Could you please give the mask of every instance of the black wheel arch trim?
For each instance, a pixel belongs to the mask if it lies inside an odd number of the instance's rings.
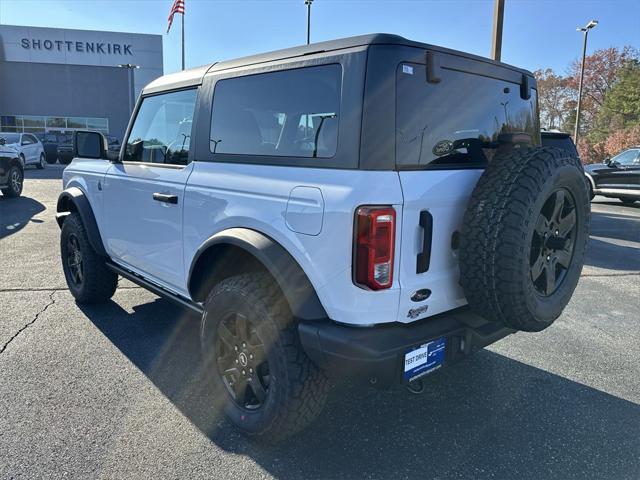
[[[328,319],[327,314],[319,299],[315,290],[303,269],[285,248],[273,239],[257,231],[246,228],[231,228],[218,233],[212,236],[199,247],[190,266],[188,280],[188,290],[191,297],[194,301],[204,301],[207,292],[199,291],[198,276],[194,277],[196,268],[200,268],[198,261],[204,253],[217,246],[227,246],[238,247],[255,258],[274,278],[285,296],[295,318],[302,320],[311,320]],[[215,265],[207,265],[208,269]]]
[[[62,192],[58,198],[56,210],[56,220],[61,229],[66,217],[73,211],[77,211],[86,230],[89,242],[94,250],[100,255],[107,256],[93,211],[85,192],[78,187],[70,187]]]

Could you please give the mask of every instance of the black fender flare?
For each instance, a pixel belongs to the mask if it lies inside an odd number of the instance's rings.
[[[70,187],[62,192],[58,198],[56,210],[56,221],[61,229],[65,219],[70,213],[75,212],[79,214],[88,236],[89,242],[94,250],[99,254],[103,256],[107,256],[92,208],[88,200],[84,191],[77,187]]]
[[[204,272],[210,269],[215,269],[216,258],[215,250],[226,247],[233,247],[241,249],[260,263],[273,277],[278,284],[286,299],[295,318],[302,320],[312,320],[327,319],[327,314],[321,303],[313,286],[302,268],[286,249],[273,239],[257,231],[245,228],[231,228],[215,234],[203,243],[197,251],[190,266],[187,287],[191,298],[196,301],[203,301],[208,292],[204,292],[200,287]],[[207,252],[213,257],[207,256],[210,261],[206,261],[203,255]]]

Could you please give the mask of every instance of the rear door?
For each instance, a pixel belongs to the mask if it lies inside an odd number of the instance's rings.
[[[196,88],[149,96],[143,99],[127,139],[121,162],[113,164],[104,178],[104,213],[106,233],[106,249],[115,261],[148,279],[186,295],[182,243],[183,211],[184,193],[186,182],[192,170],[190,148],[191,130],[197,93]]]
[[[498,142],[513,145],[515,141],[537,144],[536,89],[522,90],[528,98],[521,98],[522,73],[491,64],[436,52],[429,76],[425,63],[400,63],[396,70],[396,158],[404,199],[402,215],[402,239],[400,271],[401,294],[398,320],[405,322],[442,312],[465,304],[466,300],[459,284],[458,255],[457,247],[463,216],[471,193],[486,164],[491,160]],[[426,301],[419,300],[425,295],[429,295]]]

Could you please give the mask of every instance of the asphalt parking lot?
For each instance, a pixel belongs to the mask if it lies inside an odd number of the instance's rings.
[[[592,233],[587,262],[578,288],[567,310],[554,326],[539,334],[515,334],[459,364],[428,378],[424,395],[414,395],[403,389],[380,391],[349,385],[340,386],[332,395],[323,416],[310,430],[282,445],[270,448],[248,442],[208,408],[205,389],[198,380],[198,320],[158,297],[123,281],[110,304],[78,308],[66,288],[58,253],[59,230],[54,217],[62,168],[54,165],[43,171],[28,170],[22,198],[0,200],[0,478],[353,478],[640,479],[640,205],[628,207],[615,200],[597,198],[592,207]]]

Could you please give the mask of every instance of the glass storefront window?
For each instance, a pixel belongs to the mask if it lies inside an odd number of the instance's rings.
[[[45,117],[39,116],[23,116],[23,123],[25,128],[27,127],[36,128],[40,128],[44,129],[45,125]]]
[[[108,129],[108,119],[102,118],[88,118],[87,121],[87,127],[90,129]]]
[[[67,123],[66,118],[62,117],[47,117],[46,122],[46,127],[51,128],[65,128],[67,127]]]
[[[87,128],[87,119],[83,117],[69,117],[71,118],[67,118],[67,124],[68,128],[78,128],[83,129]]]
[[[0,111],[0,131],[9,132],[40,133],[44,133],[51,130],[62,131],[60,130],[88,129],[95,130],[105,134],[109,133],[109,118],[100,118],[48,116],[18,115],[2,115]]]

